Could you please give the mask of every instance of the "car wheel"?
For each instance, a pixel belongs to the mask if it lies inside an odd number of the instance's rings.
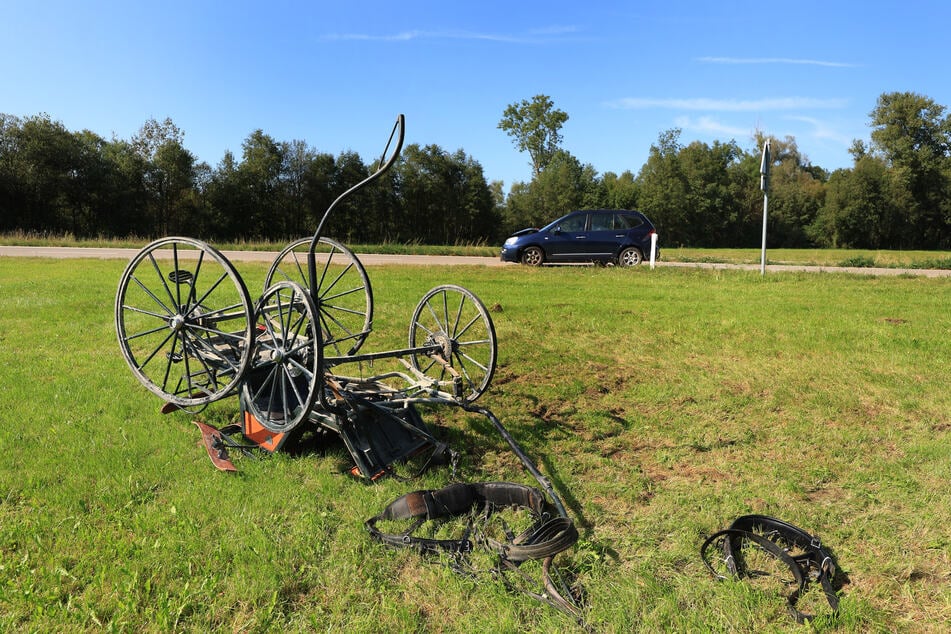
[[[618,263],[620,266],[629,267],[635,266],[641,263],[643,259],[643,255],[641,251],[633,246],[622,250],[618,257]]]
[[[539,266],[544,263],[544,253],[541,248],[532,246],[534,247],[529,247],[524,250],[521,255],[521,263],[530,266]]]

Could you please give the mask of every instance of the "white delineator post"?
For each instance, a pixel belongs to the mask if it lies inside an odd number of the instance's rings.
[[[655,232],[651,234],[651,240],[650,257],[649,261],[651,270],[655,269],[656,254],[656,250],[658,239],[658,234]]]
[[[768,138],[764,144],[762,153],[761,170],[761,189],[764,193],[763,212],[762,246],[761,251],[761,275],[765,275],[766,259],[767,212],[768,208],[768,200],[769,174],[771,162],[770,153],[770,142]]]

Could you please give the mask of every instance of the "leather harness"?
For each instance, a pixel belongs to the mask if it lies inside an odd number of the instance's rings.
[[[701,548],[701,556],[705,565],[717,579],[726,579],[724,575],[718,574],[710,562],[709,550],[719,542],[724,564],[734,578],[741,578],[749,573],[743,566],[739,551],[744,540],[756,544],[762,550],[785,565],[792,574],[795,582],[795,589],[787,598],[789,614],[799,623],[809,622],[816,617],[801,611],[795,606],[810,582],[819,582],[833,615],[837,615],[839,602],[833,583],[836,572],[836,562],[830,553],[822,544],[819,538],[792,524],[772,517],[756,514],[740,516],[727,528],[711,535],[705,540]]]
[[[529,486],[507,482],[487,482],[483,483],[458,483],[436,490],[419,490],[404,495],[394,500],[378,515],[366,521],[365,526],[373,538],[392,547],[414,549],[423,554],[446,553],[463,556],[480,546],[499,556],[499,569],[517,570],[520,563],[530,560],[542,560],[542,575],[545,593],[530,595],[578,618],[579,610],[575,602],[565,598],[553,582],[550,575],[552,561],[557,554],[571,547],[579,537],[573,522],[548,501],[540,490]],[[418,537],[412,533],[427,521],[449,519],[479,512],[486,520],[494,511],[513,507],[527,509],[534,520],[533,525],[518,535],[510,535],[502,542],[475,530],[471,519],[463,536],[457,539],[437,539]],[[383,533],[377,527],[377,522],[384,521],[414,521],[409,529],[399,534]]]

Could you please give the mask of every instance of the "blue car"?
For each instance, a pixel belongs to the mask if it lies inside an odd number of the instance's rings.
[[[621,210],[582,210],[572,212],[539,229],[525,229],[515,233],[505,241],[501,251],[501,260],[535,266],[546,264],[584,263],[591,262],[624,266],[634,266],[650,255],[652,233],[656,233],[653,224],[640,212]],[[660,257],[658,249],[654,257]]]

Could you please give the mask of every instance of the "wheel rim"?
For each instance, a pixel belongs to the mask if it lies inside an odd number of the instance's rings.
[[[523,257],[523,262],[528,265],[532,266],[536,266],[540,264],[542,260],[542,252],[538,249],[533,247],[528,249],[525,253]]]
[[[269,288],[262,297],[255,312],[255,324],[256,336],[249,370],[242,385],[242,399],[246,407],[263,427],[274,432],[289,432],[308,416],[314,404],[318,388],[322,358],[316,310],[308,292],[296,282],[282,281]]]
[[[253,336],[251,326],[252,305],[243,281],[229,261],[219,252],[203,242],[186,238],[165,238],[149,244],[132,259],[122,275],[115,302],[115,322],[117,335],[124,358],[139,381],[151,391],[169,402],[184,408],[202,406],[226,396],[234,390],[246,370]]]
[[[322,332],[323,345],[327,353],[336,356],[352,355],[360,348],[371,329],[373,308],[372,290],[366,271],[354,253],[337,241],[321,237],[315,252],[317,280],[317,290],[314,296]],[[275,283],[281,281],[292,281],[307,289],[310,283],[307,267],[308,252],[312,238],[304,238],[291,244],[281,252],[272,264],[265,281],[265,288],[269,288]]]
[[[484,305],[473,293],[461,287],[450,285],[435,287],[425,295],[416,308],[409,331],[409,346],[413,348],[425,346],[437,346],[432,354],[412,354],[412,364],[416,369],[440,382],[441,388],[454,394],[457,399],[466,402],[474,401],[486,390],[492,379],[496,363],[497,345],[493,323]]]
[[[624,266],[634,266],[640,263],[642,259],[641,255],[637,250],[633,249],[627,249],[622,253],[621,258],[621,264]]]

